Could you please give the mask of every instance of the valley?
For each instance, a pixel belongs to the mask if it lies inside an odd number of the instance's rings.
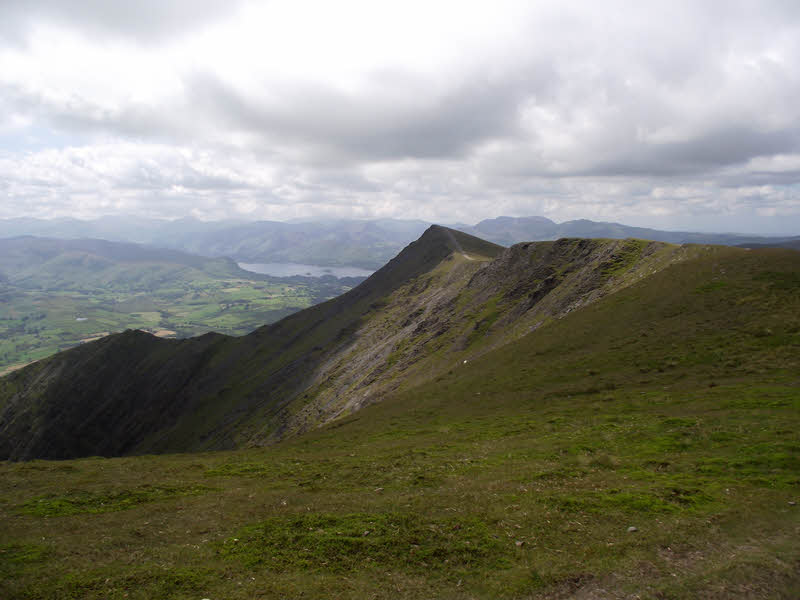
[[[266,323],[274,322],[287,315],[340,294],[361,279],[347,279],[298,277],[274,278],[243,270],[227,259],[206,259],[169,251],[156,251],[137,246],[95,241],[69,241],[40,238],[18,238],[0,241],[0,372],[41,358],[114,332],[137,329],[165,337],[184,338],[212,331],[235,335],[243,335]]]

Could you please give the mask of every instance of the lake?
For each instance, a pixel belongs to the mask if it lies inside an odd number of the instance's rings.
[[[239,267],[245,270],[257,273],[278,277],[304,276],[313,277],[321,277],[325,275],[331,275],[338,278],[347,277],[369,277],[374,271],[353,267],[332,267],[292,263],[237,263]]]

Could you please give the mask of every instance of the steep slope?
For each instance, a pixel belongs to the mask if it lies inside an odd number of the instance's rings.
[[[639,240],[594,240],[574,239],[522,244],[506,249],[453,230],[432,225],[423,236],[359,286],[340,297],[295,314],[242,338],[203,338],[177,345],[142,338],[142,333],[130,331],[99,346],[90,344],[31,367],[2,381],[0,432],[8,441],[2,455],[14,458],[74,456],[87,450],[48,432],[57,425],[52,418],[54,405],[71,412],[70,422],[86,420],[88,429],[121,431],[125,434],[102,442],[103,454],[180,451],[237,447],[263,444],[313,428],[433,378],[674,264],[709,252],[708,247],[681,247]],[[143,415],[164,414],[161,422],[139,425]],[[120,347],[136,347],[127,363],[119,358]]]
[[[308,376],[338,342],[349,338],[371,306],[405,283],[436,267],[454,251],[491,255],[501,248],[467,235],[435,226],[362,284],[342,296],[296,314],[239,339],[212,335],[183,341],[161,340],[134,330],[81,346],[34,364],[0,380],[0,438],[4,439],[0,457],[19,459],[37,457],[59,458],[99,453],[108,455],[231,447],[244,443],[261,430],[272,432],[287,420],[283,407],[303,389]],[[62,423],[82,423],[83,441],[75,431],[62,429]],[[85,436],[86,431],[97,432],[97,436]]]
[[[578,308],[693,254],[693,250],[638,240],[589,240],[565,239],[560,241],[521,244],[505,250],[492,261],[476,261],[460,253],[454,253],[438,267],[415,279],[382,300],[379,310],[369,313],[360,324],[353,337],[341,343],[313,375],[308,389],[292,411],[294,415],[285,427],[305,430],[379,400],[388,393],[415,385],[519,337]]]
[[[800,510],[797,505],[800,476],[800,254],[793,251],[700,247],[685,249],[689,256],[482,356],[311,433],[269,447],[228,452],[0,464],[0,596],[11,598],[267,598],[289,597],[397,600],[427,598],[553,598],[791,599],[800,587]],[[551,243],[549,255],[566,252]]]

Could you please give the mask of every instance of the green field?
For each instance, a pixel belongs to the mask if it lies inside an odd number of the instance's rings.
[[[12,366],[31,362],[99,336],[128,329],[140,329],[170,337],[186,337],[212,331],[233,335],[243,335],[262,325],[276,321],[289,314],[347,290],[347,286],[326,282],[301,281],[292,282],[261,277],[252,279],[197,276],[147,286],[146,290],[111,283],[103,285],[82,285],[80,289],[25,289],[7,284],[0,287],[0,372]]]

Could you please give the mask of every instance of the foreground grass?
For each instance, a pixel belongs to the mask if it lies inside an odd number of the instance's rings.
[[[798,589],[800,512],[795,504],[800,483],[797,437],[800,393],[775,381],[760,389],[735,385],[718,385],[699,398],[692,393],[640,393],[553,399],[510,415],[474,404],[458,420],[444,413],[411,432],[400,427],[347,439],[330,434],[278,448],[217,454],[3,464],[2,472],[0,572],[3,598],[242,598],[308,595],[320,597],[551,597],[588,587],[619,598],[636,592],[644,597],[794,597]]]
[[[731,598],[795,598],[800,596],[800,411],[800,283],[797,260],[790,254],[722,254],[697,263],[680,265],[553,324],[428,383],[301,438],[274,447],[223,453],[0,464],[0,596],[7,598],[229,598],[331,597],[354,598]]]

